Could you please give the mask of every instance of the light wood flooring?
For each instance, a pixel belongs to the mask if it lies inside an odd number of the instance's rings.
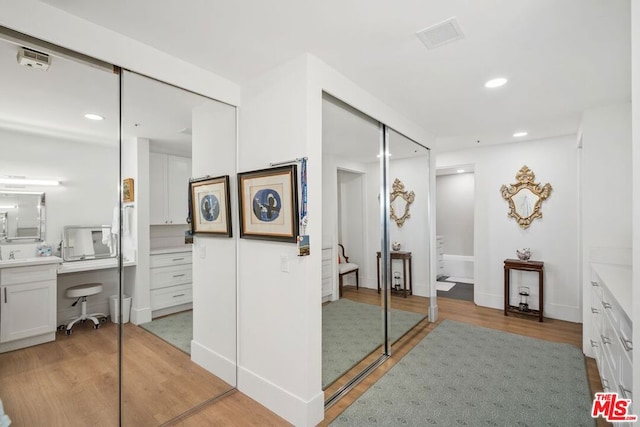
[[[110,323],[97,330],[91,329],[90,325],[82,325],[69,337],[59,334],[55,342],[8,353],[0,354],[0,396],[16,426],[116,426],[118,414],[117,389],[117,328]],[[140,328],[127,323],[125,330],[124,357],[124,426],[159,426],[191,408],[202,405],[198,410],[168,424],[182,427],[217,426],[286,426],[287,422],[240,392],[232,391],[223,398],[206,405],[207,400],[228,390],[229,386],[191,362],[188,356]],[[449,319],[551,341],[568,343],[581,348],[581,325],[552,319],[540,323],[530,318],[505,317],[501,310],[478,307],[471,302],[439,297],[439,319]],[[393,346],[392,357],[328,410],[321,425],[327,425],[351,404],[392,367],[437,325],[424,320]],[[391,307],[427,314],[428,299],[414,296],[405,298],[393,295]],[[356,301],[379,304],[379,296],[376,291],[362,288],[358,291],[345,286],[344,297]],[[379,356],[374,352],[326,391],[326,396]],[[602,391],[594,359],[586,358],[586,364],[592,392]],[[608,425],[599,419],[598,426]]]

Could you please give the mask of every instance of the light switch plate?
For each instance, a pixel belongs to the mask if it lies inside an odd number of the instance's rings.
[[[289,259],[287,255],[281,255],[280,259],[281,267],[281,271],[287,273],[289,273]]]

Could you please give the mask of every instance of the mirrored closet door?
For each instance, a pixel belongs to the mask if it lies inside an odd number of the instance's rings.
[[[417,143],[328,94],[323,95],[323,277],[323,384],[327,406],[331,404],[369,369],[391,354],[392,346],[427,316],[429,305],[429,150]]]
[[[220,396],[235,387],[235,306],[235,241],[227,236],[219,237],[189,236],[190,178],[221,175],[213,157],[209,160],[202,154],[208,150],[235,152],[235,108],[191,92],[127,71],[122,72],[122,179],[134,182],[133,196],[123,199],[122,250],[125,259],[138,259],[135,269],[124,267],[123,305],[131,304],[131,321],[123,327],[123,425],[157,425],[165,423],[195,407]],[[212,217],[226,212],[214,203],[207,209],[195,202],[191,207]],[[214,192],[207,200],[219,201]],[[225,366],[220,360],[233,361]],[[235,159],[230,159],[229,164],[235,165]],[[215,256],[221,249],[225,254]]]
[[[0,239],[0,392],[4,410],[15,426],[51,426],[118,425],[118,326],[108,318],[110,297],[118,294],[120,285],[116,250],[118,225],[113,222],[118,212],[119,155],[118,132],[119,121],[118,76],[109,64],[73,58],[45,43],[28,38],[22,39],[0,27],[0,215],[6,227]]]
[[[382,125],[377,121],[335,98],[325,94],[323,98],[323,251],[322,350],[323,364],[322,381],[326,396],[334,394],[384,354],[383,293],[379,291],[378,275],[381,264],[381,230],[380,217]]]
[[[428,149],[391,128],[387,128],[388,159],[389,207],[388,217],[389,223],[389,257],[390,261],[389,278],[390,309],[389,320],[389,338],[391,343],[395,342],[410,330],[428,314],[429,302],[430,253],[429,218],[429,172],[430,166]]]

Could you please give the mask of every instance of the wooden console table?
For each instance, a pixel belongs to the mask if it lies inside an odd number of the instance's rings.
[[[401,292],[406,299],[407,294],[412,295],[412,253],[405,251],[390,251],[390,257],[391,261],[398,259],[402,260],[403,266],[403,288]],[[380,265],[381,253],[377,251],[377,274],[378,294],[381,290],[380,281]],[[407,271],[406,264],[407,260],[409,265],[409,285],[407,290]],[[392,286],[392,291],[395,291]]]
[[[504,262],[504,315],[507,316],[508,312],[516,313],[536,317],[538,317],[539,322],[543,322],[543,311],[544,269],[544,262],[538,261],[525,261],[514,259],[506,259]],[[518,270],[538,272],[539,278],[539,310],[522,310],[517,306],[513,306],[509,304],[510,288],[510,270]]]

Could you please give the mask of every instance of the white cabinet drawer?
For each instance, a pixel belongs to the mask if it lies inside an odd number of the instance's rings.
[[[180,285],[151,291],[151,306],[152,310],[156,310],[181,304],[192,303],[192,287],[190,283],[185,285]]]
[[[190,265],[185,266],[179,265],[178,266],[170,267],[155,268],[150,270],[150,289],[157,289],[177,285],[191,283],[192,281],[192,266]]]
[[[621,359],[620,370],[620,376],[618,384],[616,384],[617,391],[619,392],[621,396],[628,399],[632,399],[631,391],[632,389],[632,365],[631,361],[627,357],[623,355]]]
[[[52,280],[56,280],[57,270],[57,264],[47,264],[49,265],[31,266],[27,267],[7,268],[0,269],[0,284],[4,286],[9,285],[26,283]]]
[[[150,266],[151,268],[172,266],[177,265],[192,264],[192,252],[176,252],[178,253],[159,254],[150,256]]]

